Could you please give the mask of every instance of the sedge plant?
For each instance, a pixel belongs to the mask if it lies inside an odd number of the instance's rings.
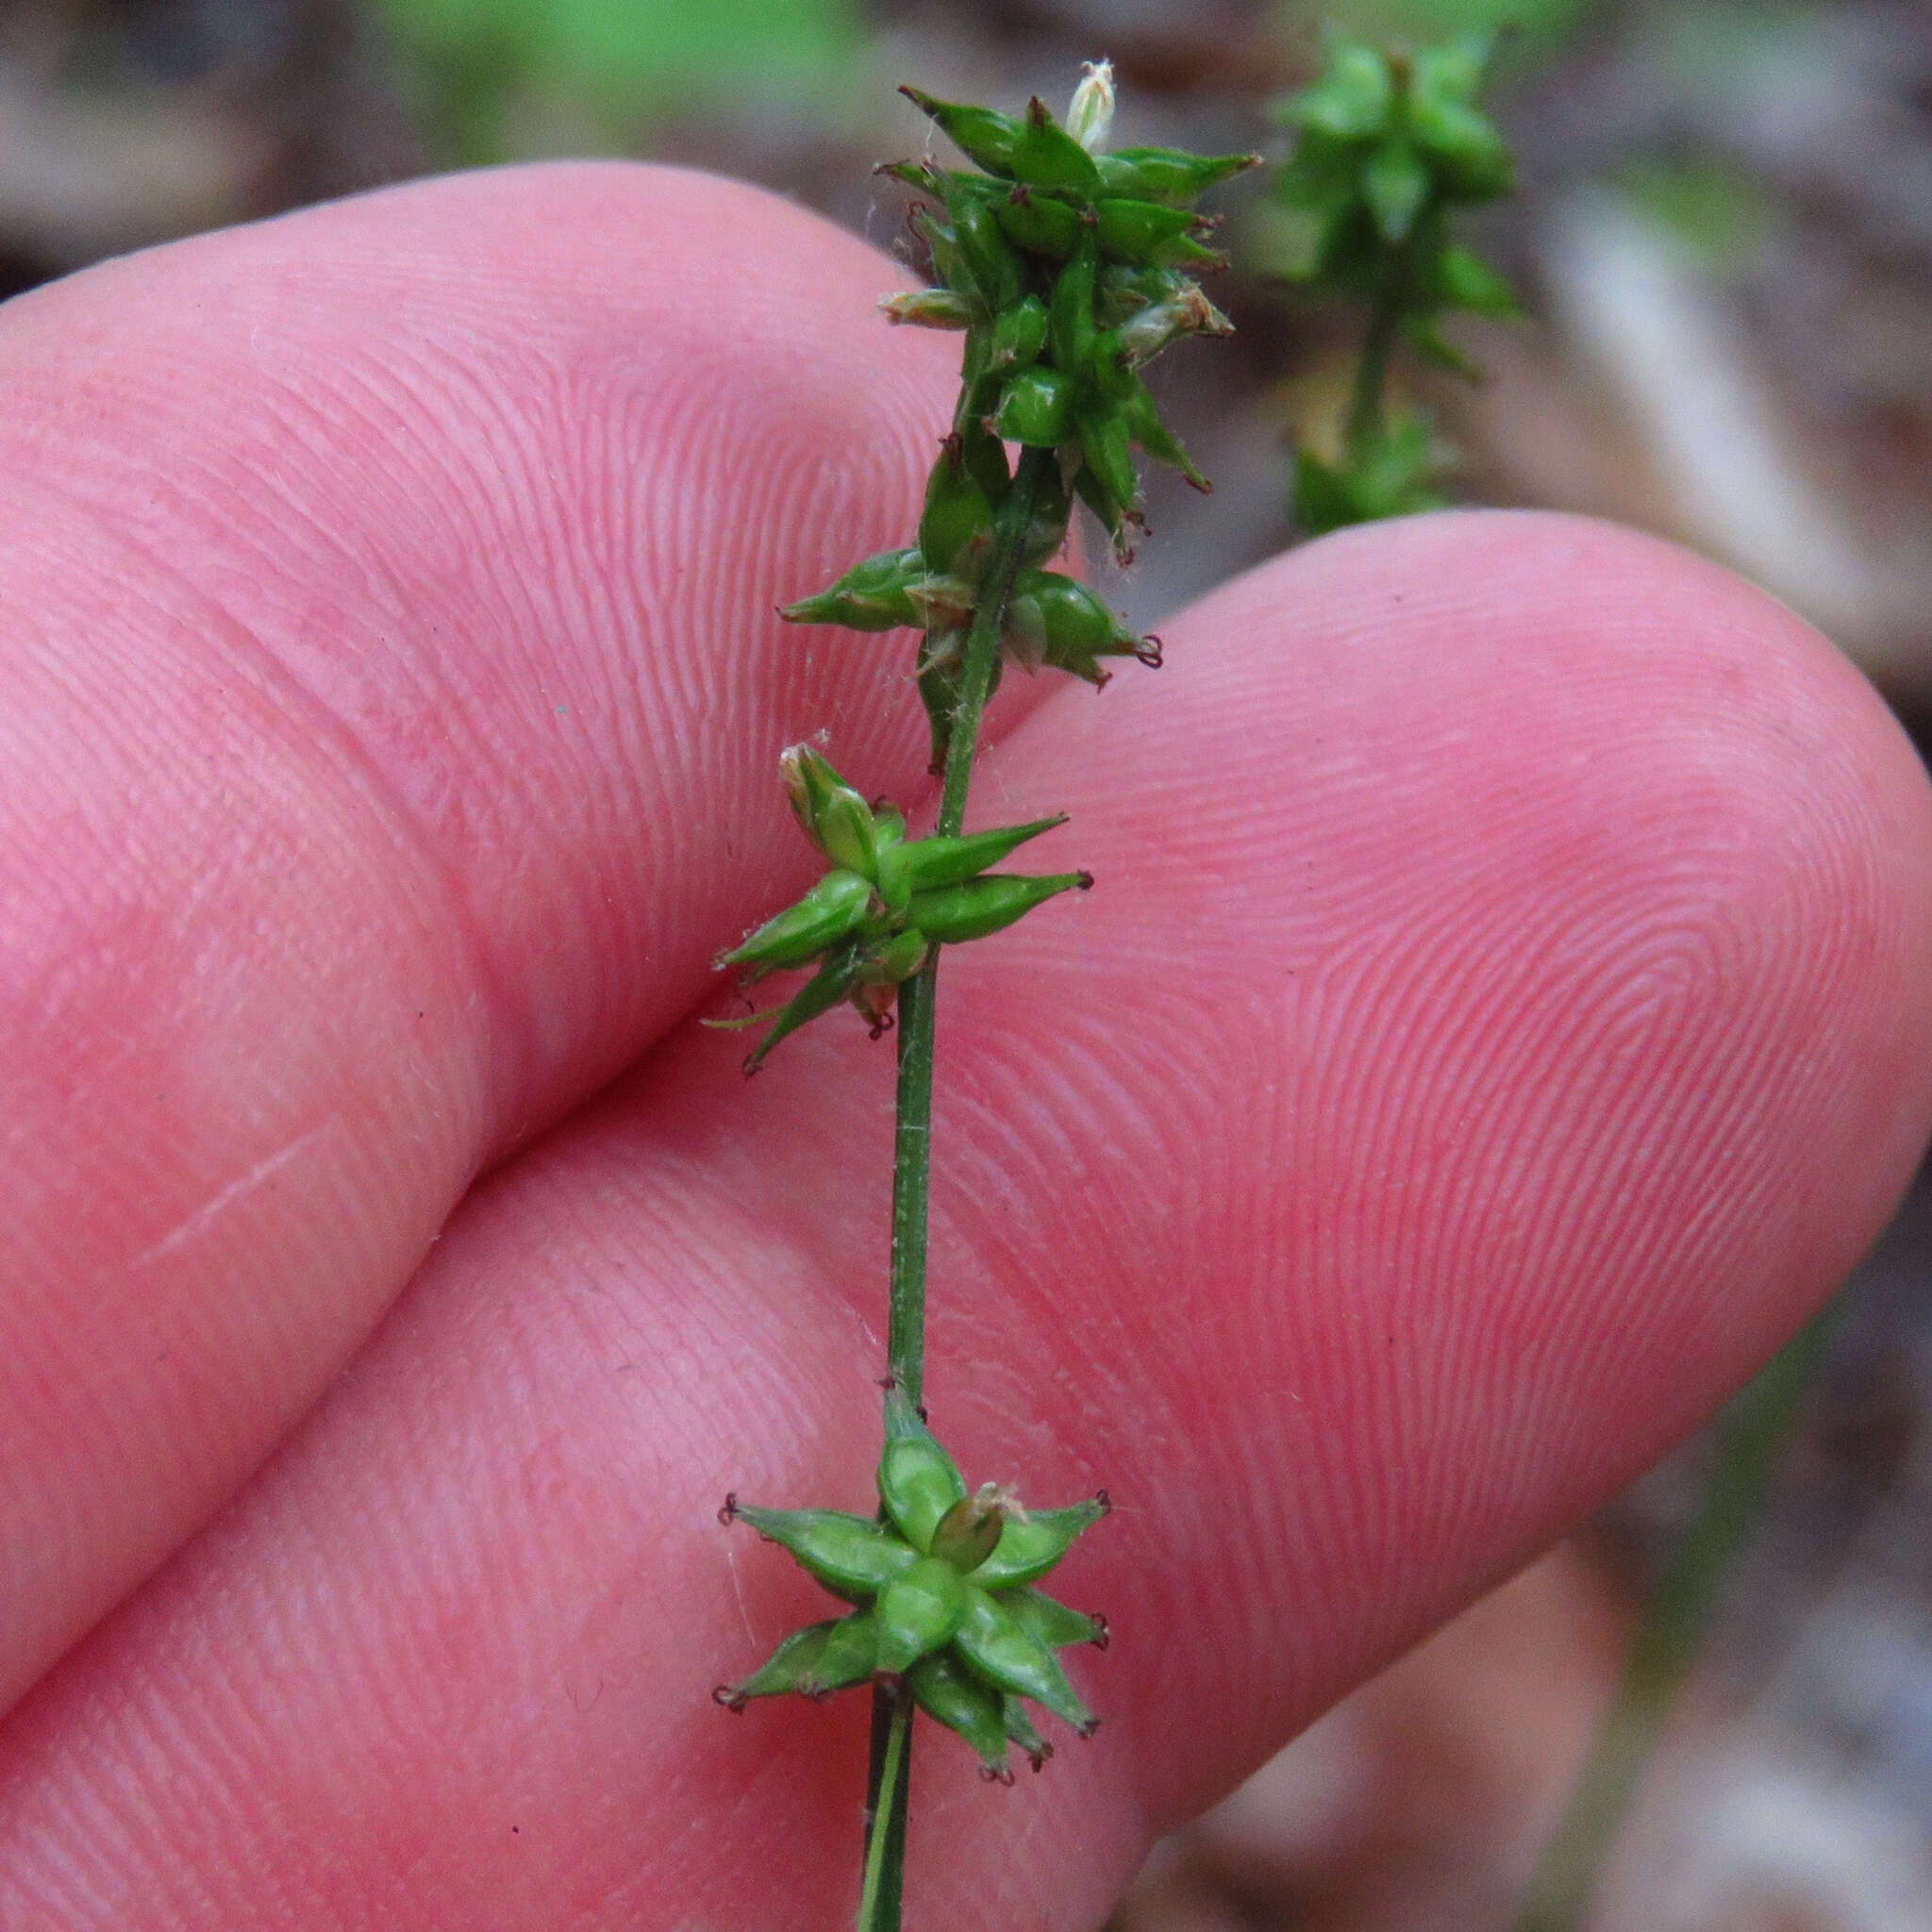
[[[1303,444],[1295,455],[1295,521],[1310,537],[1350,525],[1441,507],[1438,448],[1425,416],[1391,407],[1388,391],[1392,355],[1402,344],[1424,361],[1474,380],[1480,372],[1441,334],[1441,316],[1456,309],[1506,318],[1518,312],[1507,280],[1451,237],[1457,213],[1511,192],[1514,163],[1505,138],[1478,106],[1490,48],[1481,38],[1410,53],[1334,38],[1318,78],[1278,105],[1275,115],[1296,134],[1296,147],[1275,181],[1276,198],[1308,225],[1307,249],[1284,272],[1313,296],[1354,303],[1365,321],[1338,454],[1331,463]],[[1773,1471],[1823,1349],[1824,1316],[1797,1336],[1728,1406],[1716,1424],[1716,1455],[1690,1522],[1667,1558],[1632,1637],[1620,1680],[1557,1826],[1541,1854],[1513,1932],[1581,1932],[1640,1781],[1696,1660],[1723,1585],[1762,1514]]]
[[[1085,871],[1021,874],[997,868],[1064,818],[967,833],[965,813],[985,705],[1008,665],[1107,684],[1117,660],[1159,664],[1158,641],[1135,633],[1060,561],[1074,503],[1085,503],[1124,559],[1141,527],[1136,449],[1208,487],[1160,417],[1141,371],[1175,338],[1229,328],[1192,275],[1222,264],[1195,198],[1259,158],[1107,146],[1115,98],[1108,66],[1090,66],[1063,120],[1035,97],[1021,117],[904,90],[971,167],[916,158],[883,168],[918,192],[912,222],[930,252],[933,286],[887,299],[888,321],[963,333],[962,378],[911,543],[871,557],[782,612],[793,624],[916,632],[909,680],[923,700],[941,795],[933,832],[914,839],[900,809],[869,801],[812,743],[785,752],[780,773],[798,824],[829,866],[817,885],[718,958],[746,982],[800,970],[810,975],[778,1006],[730,1024],[763,1027],[745,1062],[748,1074],[798,1027],[849,1004],[876,1036],[896,1025],[897,1076],[883,1436],[875,1511],[757,1506],[729,1496],[722,1513],[786,1550],[844,1607],[788,1637],[758,1669],[713,1693],[731,1711],[770,1696],[874,1687],[873,1751],[858,1923],[862,1932],[899,1926],[914,1711],[956,1731],[978,1755],[985,1776],[1010,1783],[1009,1746],[1039,1770],[1052,1752],[1028,1706],[1090,1737],[1096,1724],[1057,1656],[1067,1645],[1106,1643],[1105,1620],[1066,1607],[1038,1585],[1108,1506],[1105,1493],[1062,1507],[1028,1510],[1012,1485],[969,1484],[926,1421],[924,1335],[936,991],[944,949],[995,934],[1051,899],[1093,884]]]
[[[1352,305],[1364,315],[1362,340],[1336,453],[1328,461],[1303,442],[1296,452],[1292,503],[1297,525],[1311,537],[1353,524],[1441,507],[1439,451],[1427,417],[1390,403],[1391,361],[1400,347],[1430,365],[1474,379],[1477,371],[1441,331],[1442,316],[1459,310],[1501,317],[1517,313],[1512,290],[1503,275],[1452,237],[1458,212],[1510,192],[1515,164],[1506,139],[1478,105],[1490,47],[1477,38],[1411,52],[1391,51],[1337,37],[1329,42],[1324,69],[1310,85],[1278,104],[1275,116],[1295,134],[1295,148],[1275,179],[1274,194],[1306,231],[1304,248],[1280,270],[1310,297]]]

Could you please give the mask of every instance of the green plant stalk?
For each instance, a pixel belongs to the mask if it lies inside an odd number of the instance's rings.
[[[1830,1309],[1806,1326],[1727,1406],[1718,1421],[1716,1457],[1695,1509],[1653,1592],[1631,1644],[1610,1707],[1593,1741],[1562,1820],[1543,1851],[1514,1932],[1578,1932],[1586,1924],[1596,1886],[1635,1792],[1702,1645],[1723,1581],[1760,1519],[1774,1469],[1794,1424],[1827,1335]]]
[[[898,1017],[885,1438],[876,1475],[881,1515],[872,1525],[836,1509],[773,1510],[727,1496],[722,1521],[744,1520],[851,1607],[846,1616],[793,1630],[758,1671],[711,1693],[726,1710],[795,1690],[809,1697],[873,1679],[874,1699],[862,1888],[862,1932],[898,1932],[915,1702],[978,1756],[982,1776],[1010,1784],[1012,1745],[1039,1770],[1051,1751],[1024,1708],[1030,1702],[1089,1738],[1097,1724],[1052,1654],[1080,1641],[1105,1646],[1107,1627],[1032,1587],[1108,1508],[1106,1493],[1028,1517],[1008,1486],[985,1482],[976,1492],[924,1422],[924,1346],[938,948],[992,936],[1049,899],[1093,883],[1085,871],[1043,874],[990,870],[1018,846],[1065,822],[1065,815],[965,832],[972,769],[1004,658],[1106,685],[1105,658],[1159,659],[1157,641],[1138,636],[1078,577],[1041,566],[1063,545],[1072,501],[1084,499],[1124,554],[1141,493],[1134,447],[1205,485],[1138,372],[1173,340],[1230,327],[1184,268],[1222,264],[1191,199],[1259,157],[1105,148],[1115,100],[1110,65],[1089,62],[1061,125],[1036,96],[1023,118],[904,91],[982,173],[941,169],[928,159],[886,163],[885,171],[924,193],[913,225],[930,245],[934,287],[890,297],[889,320],[966,333],[953,428],[928,478],[914,544],[879,551],[781,610],[787,621],[858,630],[924,629],[916,680],[941,766],[937,831],[911,841],[898,808],[872,804],[808,743],[785,750],[779,771],[799,825],[831,868],[804,896],[717,957],[751,985],[772,972],[817,968],[783,1006],[724,1024],[766,1024],[744,1067],[752,1074],[789,1034],[847,1001],[877,1034]]]
[[[996,515],[992,551],[970,630],[962,670],[960,693],[953,723],[936,831],[941,836],[958,835],[962,829],[968,791],[985,707],[991,695],[1008,604],[1020,567],[1040,478],[1047,465],[1058,460],[1051,449],[1026,448]]]
[[[1392,304],[1377,307],[1365,333],[1344,422],[1344,448],[1350,459],[1365,459],[1382,431],[1386,381],[1399,319]]]
[[[888,1348],[888,1374],[917,1406],[923,1404],[925,1282],[930,1171],[930,1135],[935,1041],[938,949],[920,971],[899,987],[898,1040]]]
[[[873,1697],[869,1778],[865,1815],[865,1871],[870,1874],[876,1853],[881,1875],[875,1888],[862,1896],[859,1932],[895,1932],[900,1927],[910,1785],[910,1721],[914,1703],[902,1687],[895,1690],[875,1685]],[[894,1738],[899,1738],[899,1767],[887,1792],[887,1773]],[[882,1800],[885,1819],[884,1832],[877,1828]]]
[[[898,1820],[899,1829],[874,1830],[868,1843],[858,1920],[859,1932],[874,1932],[874,1928],[897,1927],[900,1922],[905,1837],[903,1824],[906,1813],[905,1795],[908,1788],[910,1726],[914,1706],[910,1695],[902,1693],[893,1696],[880,1769],[880,1790],[874,1812],[882,1807],[889,1821]]]
[[[889,1374],[916,1405],[923,1405],[926,1258],[930,1168],[930,1133],[939,950],[900,988],[898,1061],[887,1357]],[[962,829],[971,774],[985,707],[991,691],[1006,609],[1021,562],[1041,464],[1054,459],[1050,451],[1028,449],[995,519],[992,555],[969,634],[943,779],[937,835],[957,836]]]
[[[1350,461],[1366,461],[1383,434],[1387,381],[1394,346],[1407,299],[1407,289],[1411,276],[1410,249],[1405,244],[1391,269],[1391,276],[1373,310],[1365,331],[1344,423],[1344,447]]]
[[[924,1402],[925,1291],[931,1158],[931,1124],[939,948],[900,990],[888,1343],[888,1376],[919,1406]],[[1007,608],[1021,564],[1042,465],[1056,459],[1050,450],[1027,448],[994,519],[992,552],[971,624],[943,775],[937,834],[951,837],[961,831],[983,713],[991,691]],[[872,1747],[866,1811],[867,1845],[859,1932],[899,1932],[909,1774],[912,1699],[903,1687],[879,1686],[874,1691]]]

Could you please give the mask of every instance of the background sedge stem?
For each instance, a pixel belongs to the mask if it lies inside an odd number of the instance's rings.
[[[1541,1856],[1528,1899],[1513,1932],[1578,1932],[1587,1922],[1598,1880],[1638,1785],[1701,1645],[1722,1581],[1759,1519],[1773,1470],[1792,1425],[1824,1342],[1830,1310],[1808,1324],[1726,1406],[1718,1422],[1716,1456],[1691,1521],[1682,1533],[1637,1628],[1613,1701],[1589,1753],[1564,1817]]]
[[[1369,460],[1383,433],[1385,393],[1390,364],[1402,317],[1402,291],[1407,280],[1406,261],[1395,270],[1394,288],[1384,295],[1373,311],[1367,326],[1352,388],[1344,425],[1344,445],[1349,458],[1357,462]]]
[[[1372,450],[1381,431],[1386,376],[1399,318],[1392,305],[1379,307],[1371,318],[1352,388],[1344,426],[1344,445],[1351,458],[1362,458]]]
[[[938,948],[923,968],[899,987],[897,1082],[888,1342],[888,1375],[923,1410],[925,1295]],[[994,520],[992,551],[970,630],[946,758],[937,832],[945,837],[960,832],[984,708],[991,693],[1007,608],[1021,564],[1042,467],[1055,459],[1051,451],[1027,448]],[[875,1686],[867,1807],[867,1846],[860,1932],[899,1932],[909,1782],[911,1700],[902,1690]]]

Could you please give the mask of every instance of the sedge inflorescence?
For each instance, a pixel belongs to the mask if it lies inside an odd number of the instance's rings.
[[[1206,189],[1257,161],[1256,155],[1204,157],[1168,148],[1105,149],[1114,104],[1110,69],[1091,66],[1062,125],[1036,96],[1023,119],[904,91],[981,171],[943,169],[929,158],[891,163],[884,169],[933,197],[913,217],[930,249],[937,286],[886,298],[889,320],[965,332],[960,397],[928,480],[916,543],[866,558],[824,591],[784,608],[787,621],[874,631],[909,626],[923,632],[913,672],[930,724],[934,772],[942,769],[960,708],[967,641],[985,606],[998,610],[1000,664],[1055,668],[1103,687],[1108,658],[1160,663],[1159,641],[1133,633],[1086,584],[1044,565],[1064,547],[1074,502],[1086,502],[1125,557],[1140,520],[1136,447],[1208,487],[1158,412],[1140,371],[1176,337],[1230,328],[1187,269],[1221,263],[1191,204]],[[814,966],[813,977],[782,1007],[721,1024],[772,1024],[745,1063],[754,1072],[782,1038],[847,1000],[878,1030],[890,1023],[895,988],[922,969],[935,945],[988,936],[1064,890],[1092,883],[1085,872],[1029,878],[984,872],[1021,842],[1063,822],[1058,818],[999,832],[908,841],[904,816],[890,807],[874,812],[820,754],[804,745],[784,753],[782,773],[802,828],[835,867],[801,900],[717,958],[748,984],[771,972]],[[996,536],[1017,500],[1025,513],[1004,556]],[[1007,444],[1041,456],[1024,469],[1024,498]]]
[[[1208,486],[1160,416],[1141,370],[1176,337],[1230,328],[1190,273],[1224,261],[1204,238],[1213,224],[1191,207],[1202,192],[1259,160],[1252,154],[1203,157],[1165,148],[1106,149],[1114,96],[1109,70],[1091,68],[1062,125],[1036,96],[1023,119],[903,90],[977,169],[946,169],[928,158],[888,164],[883,170],[929,198],[915,207],[912,225],[929,248],[937,286],[886,299],[890,321],[965,332],[961,387],[953,421],[930,475],[916,544],[866,558],[823,592],[786,608],[788,620],[873,631],[908,625],[924,632],[915,670],[932,730],[934,770],[946,756],[972,618],[990,591],[1002,600],[1001,659],[1031,672],[1046,665],[1104,685],[1109,657],[1158,663],[1158,643],[1135,635],[1077,578],[1043,567],[1064,545],[1073,501],[1085,501],[1125,558],[1141,522],[1134,448],[1178,469],[1200,489]],[[1053,453],[1034,482],[1017,570],[1008,585],[988,584],[997,516],[1015,482],[1006,445]]]
[[[720,1516],[743,1523],[785,1548],[830,1593],[856,1607],[842,1618],[813,1624],[788,1636],[762,1668],[739,1684],[718,1686],[715,1700],[736,1711],[754,1698],[793,1691],[816,1698],[883,1675],[902,1677],[921,1707],[973,1746],[988,1777],[1011,1782],[1007,1745],[1015,1743],[1038,1771],[1051,1754],[1022,1701],[1031,1699],[1088,1737],[1098,1726],[1067,1680],[1055,1651],[1076,1643],[1107,1644],[1106,1620],[1071,1609],[1033,1586],[1053,1569],[1081,1531],[1108,1512],[1106,1494],[1062,1509],[1027,1513],[1008,1491],[988,1483],[974,1492],[903,1391],[894,1390],[887,1400],[885,1446],[876,1474],[882,1521],[830,1509],[766,1510],[728,1497]]]
[[[875,809],[809,744],[787,749],[780,765],[795,816],[811,841],[834,865],[804,897],[717,958],[719,968],[737,967],[745,985],[774,972],[816,963],[818,971],[781,1008],[720,1024],[773,1024],[744,1064],[753,1073],[781,1039],[848,998],[878,1035],[890,1024],[897,985],[923,966],[933,946],[990,936],[1063,891],[1091,888],[1092,875],[1080,872],[1047,876],[988,873],[1020,844],[1065,823],[1064,815],[969,835],[907,840],[905,816],[889,806]]]
[[[1191,272],[1220,264],[1195,198],[1259,158],[1106,146],[1115,105],[1109,68],[1091,66],[1061,122],[1036,97],[1022,117],[905,92],[974,166],[958,170],[925,158],[887,166],[924,196],[912,218],[931,255],[935,285],[886,299],[890,321],[964,332],[961,392],[926,487],[915,542],[869,558],[782,613],[793,623],[921,633],[911,670],[930,724],[933,770],[945,774],[936,833],[913,840],[899,809],[863,797],[813,744],[791,747],[780,765],[795,817],[830,869],[798,900],[716,959],[747,980],[808,968],[811,975],[783,1007],[720,1024],[765,1024],[746,1071],[810,1019],[850,1002],[878,1034],[897,1016],[900,1052],[885,1435],[875,1519],[829,1509],[766,1509],[728,1500],[724,1513],[783,1546],[851,1610],[790,1635],[758,1673],[715,1693],[730,1708],[788,1690],[814,1696],[872,1680],[878,1711],[861,1924],[895,1928],[912,1704],[966,1739],[990,1776],[1007,1778],[1009,1743],[1040,1767],[1049,1753],[1025,1707],[1029,1700],[1088,1735],[1095,1725],[1055,1656],[1064,1645],[1105,1642],[1105,1624],[1062,1606],[1036,1586],[1107,1507],[1105,1497],[1031,1515],[997,1486],[971,1491],[921,1409],[935,967],[941,948],[999,932],[1051,898],[1093,883],[1084,871],[1035,876],[994,870],[1020,846],[1065,823],[1060,815],[969,834],[963,815],[981,715],[1003,664],[1053,669],[1105,686],[1109,659],[1160,662],[1158,641],[1135,635],[1087,585],[1055,568],[1075,503],[1086,503],[1124,558],[1141,527],[1136,449],[1208,486],[1158,413],[1141,370],[1175,338],[1229,329]]]
[[[1424,362],[1474,380],[1477,371],[1441,332],[1442,315],[1457,309],[1505,318],[1518,313],[1510,285],[1499,272],[1451,237],[1456,214],[1509,193],[1515,168],[1507,142],[1478,104],[1491,53],[1481,37],[1412,52],[1391,52],[1337,36],[1316,80],[1277,106],[1276,118],[1297,137],[1293,154],[1275,177],[1275,196],[1307,230],[1301,257],[1278,266],[1307,292],[1367,308],[1367,336],[1339,453],[1331,462],[1304,445],[1296,452],[1295,520],[1309,536],[1352,524],[1441,507],[1436,485],[1439,453],[1427,419],[1415,412],[1388,409],[1384,391],[1390,351],[1398,339]]]

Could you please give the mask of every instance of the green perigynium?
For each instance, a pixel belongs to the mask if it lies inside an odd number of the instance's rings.
[[[786,607],[788,620],[872,631],[906,626],[924,632],[914,670],[930,722],[935,772],[946,758],[972,620],[985,593],[998,512],[1014,482],[1006,444],[1053,453],[1034,490],[1016,580],[1007,595],[1000,658],[1030,672],[1046,666],[1104,685],[1107,658],[1158,662],[1158,642],[1133,635],[1084,584],[1045,567],[1064,545],[1073,502],[1088,503],[1125,558],[1141,522],[1135,448],[1208,487],[1160,416],[1140,371],[1177,336],[1226,332],[1229,325],[1188,272],[1224,260],[1203,238],[1214,225],[1190,206],[1202,192],[1258,160],[1255,155],[1204,157],[1160,148],[1104,149],[1113,112],[1112,77],[1104,65],[1090,70],[1062,125],[1036,97],[1022,119],[904,90],[979,171],[946,170],[928,158],[890,164],[885,170],[923,194],[913,224],[929,246],[938,287],[886,298],[889,320],[965,332],[960,398],[928,486],[916,544],[866,558],[821,593]]]
[[[811,1019],[849,999],[878,1035],[890,1024],[896,988],[921,969],[933,946],[988,937],[1062,891],[1091,888],[1092,876],[1083,872],[1041,876],[988,872],[1024,842],[1065,823],[1064,815],[968,835],[908,841],[904,816],[889,807],[874,810],[813,747],[800,744],[784,753],[780,766],[796,818],[833,867],[799,902],[764,923],[737,946],[718,955],[717,968],[739,968],[742,983],[751,984],[773,972],[816,965],[814,976],[782,1007],[746,1019],[710,1024],[736,1026],[769,1019],[773,1024],[744,1063],[751,1074],[778,1042]]]
[[[1310,291],[1367,306],[1368,331],[1338,461],[1326,464],[1305,447],[1296,454],[1296,520],[1313,535],[1352,523],[1437,507],[1438,450],[1425,421],[1412,414],[1386,415],[1383,393],[1391,350],[1398,336],[1425,360],[1470,377],[1476,373],[1440,331],[1441,315],[1458,309],[1503,317],[1518,312],[1506,277],[1449,237],[1456,211],[1507,195],[1513,185],[1513,161],[1506,141],[1477,104],[1490,51],[1478,39],[1404,55],[1339,38],[1330,41],[1324,70],[1312,84],[1281,104],[1276,114],[1297,136],[1295,151],[1277,177],[1276,192],[1311,228],[1304,256],[1283,270]]]
[[[723,1520],[742,1521],[787,1550],[829,1592],[855,1607],[843,1617],[811,1624],[785,1639],[763,1667],[739,1684],[719,1686],[715,1699],[735,1711],[754,1698],[793,1691],[814,1698],[878,1677],[901,1678],[926,1713],[962,1737],[981,1757],[983,1775],[1010,1783],[1008,1745],[1016,1743],[1038,1771],[1050,1754],[1022,1702],[1034,1701],[1088,1737],[1098,1724],[1066,1679],[1055,1651],[1076,1643],[1107,1644],[1106,1620],[1073,1610],[1034,1587],[1108,1506],[1105,1494],[1063,1509],[1027,1513],[1010,1492],[989,1483],[974,1492],[902,1391],[893,1390],[887,1402],[886,1442],[876,1475],[882,1517],[870,1518],[829,1509],[764,1510],[727,1497]]]

